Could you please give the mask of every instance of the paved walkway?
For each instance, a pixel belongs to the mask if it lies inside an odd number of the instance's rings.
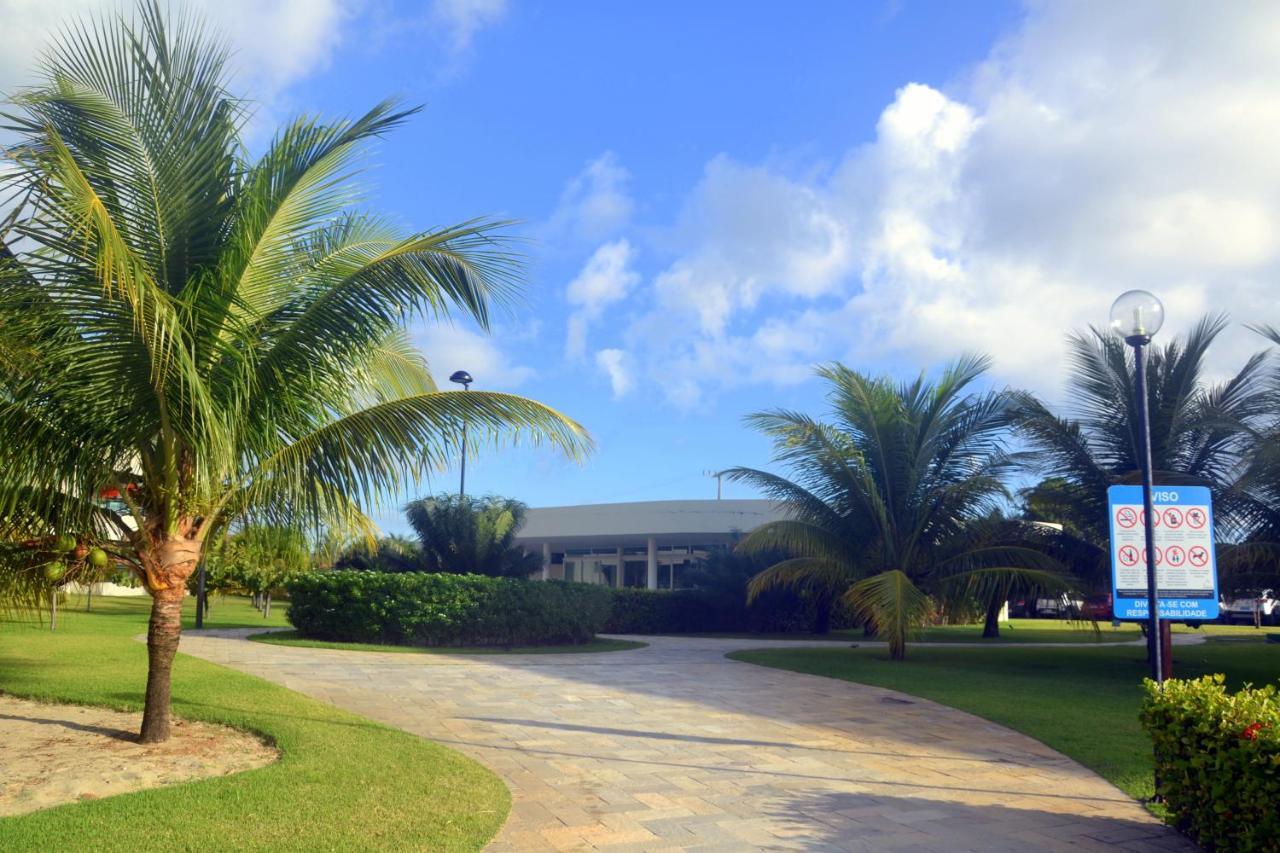
[[[797,643],[742,640],[646,638],[649,648],[613,653],[497,656],[419,655],[294,648],[248,642],[225,636],[185,635],[181,650],[247,672],[458,749],[503,776],[513,793],[512,815],[489,849],[499,851],[604,849],[741,851],[747,849],[981,851],[1042,849],[1189,850],[1191,846],[1103,779],[1034,740],[958,711],[891,691],[726,660],[726,651]]]

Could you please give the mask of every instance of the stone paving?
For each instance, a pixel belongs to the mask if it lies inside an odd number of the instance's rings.
[[[254,643],[225,633],[183,636],[182,651],[247,672],[458,749],[496,771],[514,793],[511,815],[490,851],[578,850],[862,850],[979,851],[1114,849],[1135,851],[1196,849],[1099,776],[1030,738],[961,712],[892,691],[729,661],[727,651],[775,645],[767,641],[645,637],[648,648],[612,653],[498,656],[397,654],[298,648]]]

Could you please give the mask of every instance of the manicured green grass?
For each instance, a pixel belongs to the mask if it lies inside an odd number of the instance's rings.
[[[282,750],[281,761],[254,771],[55,808],[0,820],[0,849],[7,851],[92,850],[340,850],[395,849],[476,850],[483,846],[504,821],[510,802],[507,788],[494,774],[454,751],[335,708],[257,678],[179,654],[173,680],[175,714],[259,732]],[[41,700],[100,705],[125,710],[140,709],[146,669],[146,647],[134,638],[145,631],[148,600],[94,599],[94,614],[64,607],[54,634],[45,623],[0,621],[0,691]],[[209,627],[237,627],[281,624],[283,612],[266,621],[244,601],[214,601]]]
[[[1062,620],[1040,619],[1014,619],[1000,623],[1001,631],[999,638],[983,639],[981,624],[932,626],[917,631],[912,638],[913,643],[960,643],[997,646],[1015,644],[1087,644],[1133,642],[1143,639],[1137,623],[1123,623],[1118,628],[1103,622],[1095,632],[1091,623],[1073,623]],[[715,633],[686,635],[742,639],[819,640],[858,642],[874,642],[875,638],[865,637],[860,629],[852,630],[835,630],[826,635],[802,633]],[[1175,633],[1201,634],[1209,638],[1233,636],[1262,636],[1268,629],[1255,630],[1252,626],[1208,624],[1196,629],[1179,624],[1174,626]]]
[[[977,715],[1024,733],[1078,760],[1138,799],[1152,795],[1150,742],[1138,723],[1141,680],[1148,671],[1142,647],[974,649],[909,646],[907,661],[891,662],[882,648],[830,649],[806,648],[754,650],[730,654],[733,659],[888,688],[930,699]],[[1223,643],[1174,647],[1175,675],[1183,678],[1224,671],[1233,685],[1274,683],[1280,679],[1280,646],[1248,642]]]
[[[297,631],[289,630],[250,635],[248,639],[267,644],[327,649],[403,653],[486,655],[521,654],[561,654],[608,652],[642,648],[648,644],[641,642],[597,638],[587,643],[572,645],[516,646],[511,648],[493,647],[422,647],[382,644],[350,643],[315,640],[300,636]]]

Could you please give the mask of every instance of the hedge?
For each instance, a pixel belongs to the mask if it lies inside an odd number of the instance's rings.
[[[1280,700],[1275,687],[1249,688],[1228,695],[1222,674],[1192,680],[1170,680],[1161,687],[1148,679],[1141,721],[1154,742],[1158,796],[1165,802],[1177,827],[1208,850],[1280,850]]]
[[[624,588],[613,590],[613,610],[604,629],[605,633],[646,634],[717,632],[801,632],[811,630],[814,620],[813,605],[784,590],[771,591],[750,607],[745,606],[743,596],[733,597],[707,590],[652,591],[643,589]],[[831,628],[848,627],[854,623],[846,608],[837,607],[831,618]]]
[[[502,646],[585,643],[603,628],[611,610],[610,590],[591,585],[553,581],[540,582],[475,575],[333,571],[302,575],[291,580],[287,587],[291,600],[287,618],[303,636],[330,641],[429,646],[477,645]]]

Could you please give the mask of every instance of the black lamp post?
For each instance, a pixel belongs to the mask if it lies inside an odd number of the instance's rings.
[[[461,453],[460,498],[465,497],[465,478],[467,443],[467,426],[464,418],[462,426],[462,442]],[[469,391],[469,386],[473,381],[472,375],[463,370],[457,370],[450,377],[450,382],[463,385],[465,391]]]
[[[1142,479],[1149,616],[1148,627],[1148,647],[1153,681],[1164,682],[1164,663],[1158,604],[1156,553],[1154,538],[1153,479],[1148,396],[1146,384],[1146,347],[1163,324],[1164,306],[1153,294],[1140,290],[1131,290],[1120,295],[1113,304],[1110,314],[1111,327],[1134,349],[1135,365],[1135,400],[1138,419],[1139,444],[1138,453]]]

